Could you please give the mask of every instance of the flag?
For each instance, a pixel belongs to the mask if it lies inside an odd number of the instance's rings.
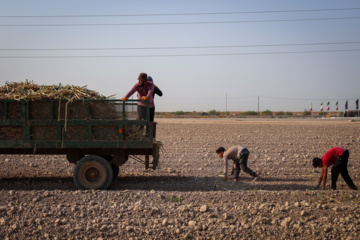
[[[336,103],[336,111],[338,111],[338,100]]]
[[[323,103],[321,103],[320,110],[321,111],[323,111]]]
[[[356,102],[356,110],[360,109],[359,108],[359,99],[357,99]]]
[[[331,110],[330,109],[330,102],[328,102],[327,105],[327,111]]]
[[[348,101],[347,99],[345,106],[345,110],[349,109],[348,108]]]
[[[312,104],[311,102],[310,111],[311,113],[312,110]]]

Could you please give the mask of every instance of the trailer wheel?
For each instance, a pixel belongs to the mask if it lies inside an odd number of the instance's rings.
[[[111,181],[115,181],[117,177],[119,174],[119,166],[116,165],[112,163],[111,166],[113,173],[113,180]],[[102,157],[108,161],[109,162],[111,162],[113,158],[111,155],[101,155],[101,157]]]
[[[111,164],[111,166],[113,173],[113,181],[115,181],[119,173],[119,166],[115,165],[116,164]]]
[[[107,189],[111,185],[113,178],[113,171],[111,166],[108,161],[101,157],[93,155],[88,155],[90,156],[86,156],[79,161],[77,163],[74,170],[74,181],[77,187],[82,190],[91,189]]]

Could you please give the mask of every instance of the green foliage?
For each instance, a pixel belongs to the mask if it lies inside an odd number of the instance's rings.
[[[167,203],[168,201],[173,202],[180,202],[178,203],[182,202],[182,201],[181,197],[178,197],[174,195],[170,197],[167,197],[165,200]]]
[[[319,114],[317,115],[322,116],[326,116],[328,114],[325,112],[319,112]]]
[[[286,112],[285,114],[288,116],[292,116],[294,114],[291,112]]]
[[[275,115],[280,116],[284,116],[286,114],[282,111],[278,112],[276,112]]]
[[[304,111],[303,114],[303,116],[306,116],[311,115],[311,111]]]
[[[186,113],[182,111],[177,111],[173,114],[178,115],[184,115]]]
[[[173,115],[191,115],[192,113],[191,112],[177,111],[173,113],[175,114]]]
[[[242,115],[247,115],[254,116],[258,115],[258,112],[252,111],[246,111],[248,112],[243,112]]]
[[[211,115],[220,115],[220,112],[218,112],[215,110],[210,110],[208,113]]]
[[[272,111],[268,110],[266,110],[262,112],[261,115],[268,116],[272,116],[273,115]]]

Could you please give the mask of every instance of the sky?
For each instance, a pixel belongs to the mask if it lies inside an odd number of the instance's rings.
[[[115,0],[102,1],[98,0],[57,1],[39,0],[0,0],[0,85],[10,82],[20,82],[28,79],[39,85],[66,84],[84,86],[105,96],[123,97],[137,81],[138,76],[142,71],[151,76],[163,93],[163,97],[155,96],[156,111],[265,111],[300,111],[309,110],[312,104],[313,111],[320,111],[320,103],[330,103],[330,110],[335,112],[335,103],[339,102],[339,111],[344,111],[345,101],[349,100],[349,109],[355,109],[355,100],[360,98],[360,1],[312,0],[293,1],[281,0],[266,1],[250,0],[185,0],[181,1]]]

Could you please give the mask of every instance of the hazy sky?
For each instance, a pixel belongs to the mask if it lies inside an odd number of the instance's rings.
[[[136,82],[139,73],[144,72],[153,77],[155,83],[165,95],[155,99],[157,111],[208,111],[214,109],[218,111],[257,111],[260,97],[260,112],[268,109],[275,111],[298,111],[309,110],[311,102],[314,110],[318,111],[322,102],[331,104],[331,110],[335,110],[335,102],[339,100],[339,110],[343,112],[346,99],[349,99],[349,109],[355,109],[355,100],[360,97],[360,1],[310,0],[294,1],[186,0],[182,1],[116,0],[98,1],[91,0],[63,1],[35,0],[0,0],[0,83],[31,80],[38,84],[69,84],[87,87],[106,96],[115,94],[117,99],[123,97]]]

